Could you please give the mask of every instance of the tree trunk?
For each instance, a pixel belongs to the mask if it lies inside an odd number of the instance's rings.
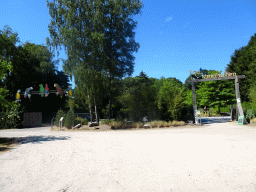
[[[111,76],[109,79],[109,89],[108,87],[109,91],[109,118],[108,116],[109,120],[110,120],[112,116],[112,100],[111,95],[112,97],[111,92]]]
[[[233,105],[230,105],[231,115],[230,113],[231,118],[231,121],[233,121]]]
[[[97,113],[97,109],[95,97],[94,95],[94,100],[95,110],[96,122],[98,126],[99,124],[99,122]]]
[[[91,107],[90,103],[90,99],[88,89],[87,87],[87,91],[89,103],[90,115],[91,119],[90,117],[91,121],[92,124],[92,122],[93,116]]]

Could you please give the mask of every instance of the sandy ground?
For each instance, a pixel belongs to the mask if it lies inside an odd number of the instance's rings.
[[[183,192],[204,191],[224,192],[231,191],[256,191],[256,127],[236,125],[235,123],[217,123],[198,127],[183,127],[163,129],[121,130],[116,131],[55,132],[49,131],[50,127],[19,130],[0,130],[0,137],[20,137],[20,144],[14,149],[0,155],[0,191],[27,192],[65,191],[70,192],[84,191],[89,192],[97,191],[108,192],[127,192],[179,191]]]

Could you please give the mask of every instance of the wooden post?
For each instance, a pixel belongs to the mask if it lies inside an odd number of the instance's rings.
[[[240,95],[239,86],[238,77],[236,77],[235,80],[235,87],[236,93],[237,107],[238,116],[239,116],[243,115],[244,117],[243,109],[242,108]],[[245,116],[244,118],[244,122],[242,123],[247,124],[249,123],[247,122]]]
[[[231,112],[230,117],[231,115],[231,121],[233,121],[233,105],[230,105]]]
[[[197,109],[196,102],[195,87],[194,81],[192,79],[192,86],[193,100],[193,107],[194,113],[195,123],[197,126],[198,122]]]

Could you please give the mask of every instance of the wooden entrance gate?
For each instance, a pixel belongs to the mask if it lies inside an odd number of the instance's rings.
[[[240,94],[239,87],[239,83],[238,79],[241,78],[246,78],[245,75],[238,75],[237,77],[236,73],[227,73],[229,74],[224,74],[206,75],[202,75],[202,79],[193,79],[185,81],[187,82],[192,82],[193,103],[193,108],[195,120],[195,124],[198,125],[197,107],[196,102],[195,87],[194,83],[197,82],[207,81],[222,80],[235,79],[235,86],[236,94],[237,108],[238,116],[244,116],[243,110],[242,108]],[[246,120],[246,118],[244,118],[244,124],[248,124],[248,122]],[[194,74],[202,74],[202,73],[194,71]]]

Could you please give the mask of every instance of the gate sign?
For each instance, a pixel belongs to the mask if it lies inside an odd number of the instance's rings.
[[[243,125],[244,116],[240,115],[242,116],[239,116],[237,124],[239,124]]]

